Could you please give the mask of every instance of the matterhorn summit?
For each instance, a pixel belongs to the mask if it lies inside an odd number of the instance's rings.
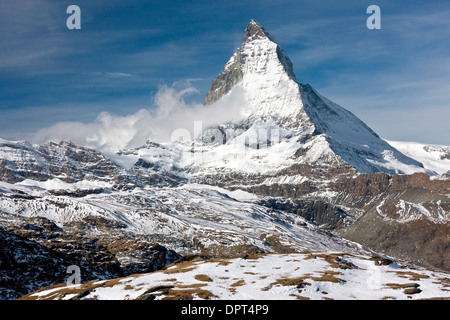
[[[358,173],[386,172],[391,174],[400,173],[426,172],[421,163],[402,154],[383,140],[363,122],[350,112],[318,93],[312,86],[298,82],[293,65],[286,53],[269,33],[259,24],[253,20],[245,28],[243,43],[225,65],[224,69],[213,81],[205,100],[205,105],[211,105],[229,95],[233,95],[234,91],[244,92],[245,102],[240,111],[247,119],[240,125],[222,124],[222,133],[228,129],[228,136],[219,140],[231,143],[229,137],[238,140],[240,135],[232,132],[232,128],[246,129],[243,134],[247,140],[256,139],[256,143],[246,143],[259,149],[263,143],[268,148],[267,153],[278,152],[276,147],[272,147],[281,142],[285,144],[284,151],[279,156],[284,159],[282,165],[276,160],[273,167],[286,168],[290,163],[337,167],[335,166],[351,165]],[[253,161],[250,166],[238,166],[242,169],[248,167],[254,170],[271,167],[271,157],[258,157],[259,161]],[[279,132],[271,137],[277,128]]]
[[[242,110],[244,115],[264,120],[275,119],[288,122],[293,124],[299,121],[308,121],[301,105],[299,89],[290,59],[270,34],[266,32],[264,28],[252,20],[245,30],[243,44],[230,59],[222,72],[213,82],[205,100],[206,105],[216,101],[233,89],[236,85],[245,89],[248,104]]]

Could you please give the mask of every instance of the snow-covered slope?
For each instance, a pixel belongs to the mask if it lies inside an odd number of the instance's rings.
[[[109,233],[151,235],[159,244],[183,254],[207,252],[213,255],[232,256],[234,251],[256,250],[260,252],[298,251],[307,250],[342,250],[356,252],[363,251],[358,245],[330,235],[298,215],[283,212],[258,204],[259,197],[242,191],[229,191],[221,188],[194,184],[189,184],[177,187],[148,187],[144,190],[136,189],[132,192],[124,191],[107,191],[102,194],[91,194],[80,198],[48,194],[45,190],[35,189],[31,186],[19,185],[9,185],[3,182],[0,186],[0,207],[2,213],[22,219],[37,217],[46,218],[62,228],[87,220],[98,221],[108,221],[112,228],[105,231]],[[97,229],[94,234],[99,233]]]
[[[403,153],[411,158],[415,159],[423,164],[425,168],[435,172],[442,175],[447,173],[450,177],[450,146],[439,145],[433,144],[426,144],[415,142],[395,141],[387,140],[388,143]]]

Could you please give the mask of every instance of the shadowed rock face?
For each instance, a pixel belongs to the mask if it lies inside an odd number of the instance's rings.
[[[227,64],[227,66],[213,81],[211,85],[208,93],[205,98],[204,104],[209,105],[217,101],[231,90],[231,88],[242,80],[243,75],[241,67],[241,56],[238,50]]]
[[[292,213],[300,216],[311,222],[315,223],[323,228],[332,230],[341,228],[345,226],[347,215],[343,210],[338,207],[321,200],[280,199],[276,198],[265,198],[259,202],[261,204],[274,209]]]
[[[51,284],[64,283],[69,275],[67,273],[67,268],[71,265],[76,265],[80,267],[82,271],[82,280],[94,279],[101,278],[106,279],[115,275],[99,267],[90,263],[69,258],[35,242],[0,228],[0,300],[5,300],[16,299],[25,294]]]
[[[82,283],[96,279],[108,279],[138,273],[150,272],[158,270],[180,258],[178,254],[148,239],[144,236],[135,236],[130,239],[116,234],[124,227],[99,218],[91,217],[60,228],[47,218],[32,218],[16,219],[13,224],[8,224],[0,228],[0,299],[15,299],[27,293],[49,285],[64,283],[68,276],[67,268],[72,265],[79,266]],[[109,234],[101,236],[89,233],[93,229],[98,230],[102,229]]]
[[[420,265],[450,271],[450,225],[449,221],[450,215],[450,180],[431,179],[428,175],[419,173],[408,175],[389,175],[384,173],[364,174],[353,177],[342,173],[346,171],[331,171],[323,175],[323,179],[329,179],[334,172],[335,181],[323,183],[317,181],[307,181],[301,184],[257,184],[248,186],[247,190],[265,197],[260,203],[275,209],[298,214],[310,221],[322,225],[334,233],[372,249],[394,257],[411,261]],[[323,190],[333,191],[333,195],[319,196]],[[313,172],[314,168],[304,167],[301,172],[306,175],[309,171]]]
[[[257,39],[266,37],[271,38],[271,36],[267,33],[263,27],[259,25],[256,21],[252,20],[251,20],[249,24],[247,26],[244,32],[244,41],[247,42]]]

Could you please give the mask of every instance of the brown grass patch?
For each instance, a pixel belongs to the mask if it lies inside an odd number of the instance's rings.
[[[396,273],[399,277],[403,278],[408,279],[411,281],[418,281],[422,279],[427,279],[430,277],[427,275],[420,274],[410,271],[388,271],[386,272]]]
[[[210,292],[210,291],[199,288],[194,288],[192,289],[179,290],[177,289],[169,289],[167,293],[162,299],[163,300],[192,300],[196,297],[207,300],[213,298],[219,298]]]
[[[231,261],[223,259],[224,258],[214,258],[207,261],[210,262],[218,263],[218,265],[225,266],[229,265],[230,263],[231,265]]]
[[[320,276],[316,277],[310,277],[311,280],[318,281],[323,281],[337,283],[341,283],[345,281],[343,280],[338,278],[335,276],[340,274],[339,272],[331,271],[323,271]]]
[[[241,286],[245,284],[245,280],[241,279],[242,280],[239,280],[230,285],[232,287],[236,287]]]
[[[163,301],[164,300],[191,300],[197,297],[203,299],[218,298],[209,291],[200,288],[207,285],[205,284],[191,284],[189,285],[181,285],[176,287],[172,286],[159,286],[151,288],[135,300],[153,300],[157,297],[161,297]]]
[[[236,294],[237,290],[237,287],[241,286],[245,284],[245,280],[241,279],[242,280],[239,280],[230,285],[230,288],[227,289],[233,294]]]
[[[255,262],[260,258],[265,256],[268,254],[266,253],[267,254],[259,253],[255,253],[253,254],[249,254],[244,256],[243,259],[250,260],[255,260]]]
[[[329,263],[332,268],[347,269],[357,269],[359,268],[352,263],[342,258],[345,255],[333,254],[310,254],[309,256],[305,257],[304,261],[305,260],[315,259],[320,258],[324,260]]]
[[[134,290],[135,288],[135,287],[128,284],[124,287],[124,290]]]
[[[199,275],[195,275],[194,278],[199,281],[208,282],[210,282],[214,281],[207,275],[203,274],[197,274]]]
[[[294,286],[300,289],[305,288],[303,287],[311,285],[310,283],[306,282],[305,283],[306,276],[302,276],[304,277],[292,278],[281,278],[270,284],[268,287],[262,288],[263,291],[267,291],[271,289],[274,285],[289,286]]]
[[[392,283],[386,283],[385,286],[389,288],[397,290],[401,289],[412,288],[418,288],[420,285],[416,283],[408,283],[404,284]]]
[[[450,288],[450,278],[437,278],[437,281],[439,282],[433,282],[433,283],[442,285],[445,288],[440,290],[442,291],[450,291],[450,290],[446,288]]]
[[[306,280],[319,281],[324,281],[336,283],[342,283],[346,281],[336,277],[336,275],[340,275],[341,273],[334,271],[322,271],[318,276],[314,276],[310,274],[307,274],[303,276],[295,278],[281,278],[270,284],[269,286],[262,289],[263,291],[267,291],[275,285],[288,286],[294,286],[298,289],[302,289],[306,286],[310,286],[312,284]]]
[[[196,266],[194,261],[187,261],[177,264],[173,265],[169,268],[164,270],[159,271],[166,274],[171,274],[188,272],[196,269],[197,266]]]
[[[157,296],[165,294],[167,294],[172,287],[173,289],[173,286],[156,286],[158,287],[153,287],[145,291],[145,292],[135,299],[136,300],[154,300],[156,297]]]
[[[53,285],[42,288],[21,297],[16,300],[33,300],[46,299],[50,299],[49,297],[55,294],[56,296],[60,294],[58,293],[63,290],[64,287],[66,287],[66,284],[56,284],[58,285]],[[37,294],[49,290],[59,288],[60,286],[61,290],[55,291],[48,294],[44,296]]]
[[[310,300],[310,298],[294,294],[290,294],[290,296],[294,297],[298,300]]]
[[[68,295],[75,295],[69,299],[72,300],[78,300],[83,298],[90,294],[94,289],[105,286],[106,282],[95,283],[100,281],[98,280],[94,280],[87,283],[74,286],[68,286],[65,284],[60,284],[47,287],[43,288],[39,290],[24,296],[17,300],[50,300],[61,299]],[[45,295],[34,295],[39,292],[44,292],[56,288],[60,288],[60,290],[50,292]]]
[[[176,286],[176,288],[183,288],[181,289],[189,288],[187,289],[194,288],[200,288],[208,285],[203,283],[202,283],[199,283],[195,284],[179,285]]]

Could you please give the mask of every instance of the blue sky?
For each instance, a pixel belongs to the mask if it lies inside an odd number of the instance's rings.
[[[14,0],[0,0],[0,137],[7,139],[21,139],[40,129],[62,121],[92,122],[102,112],[125,116],[153,106],[153,98],[161,85],[186,82],[198,90],[187,98],[194,102],[202,102],[212,80],[243,40],[243,32],[250,19],[255,19],[269,31],[290,57],[299,82],[310,84],[325,96],[351,111],[363,120],[383,138],[450,145],[450,10],[450,1],[372,1],[355,0],[313,1],[158,1]],[[81,30],[68,30],[66,26],[66,8],[73,3],[81,8]],[[368,30],[366,8],[374,3],[381,8],[381,30]]]

